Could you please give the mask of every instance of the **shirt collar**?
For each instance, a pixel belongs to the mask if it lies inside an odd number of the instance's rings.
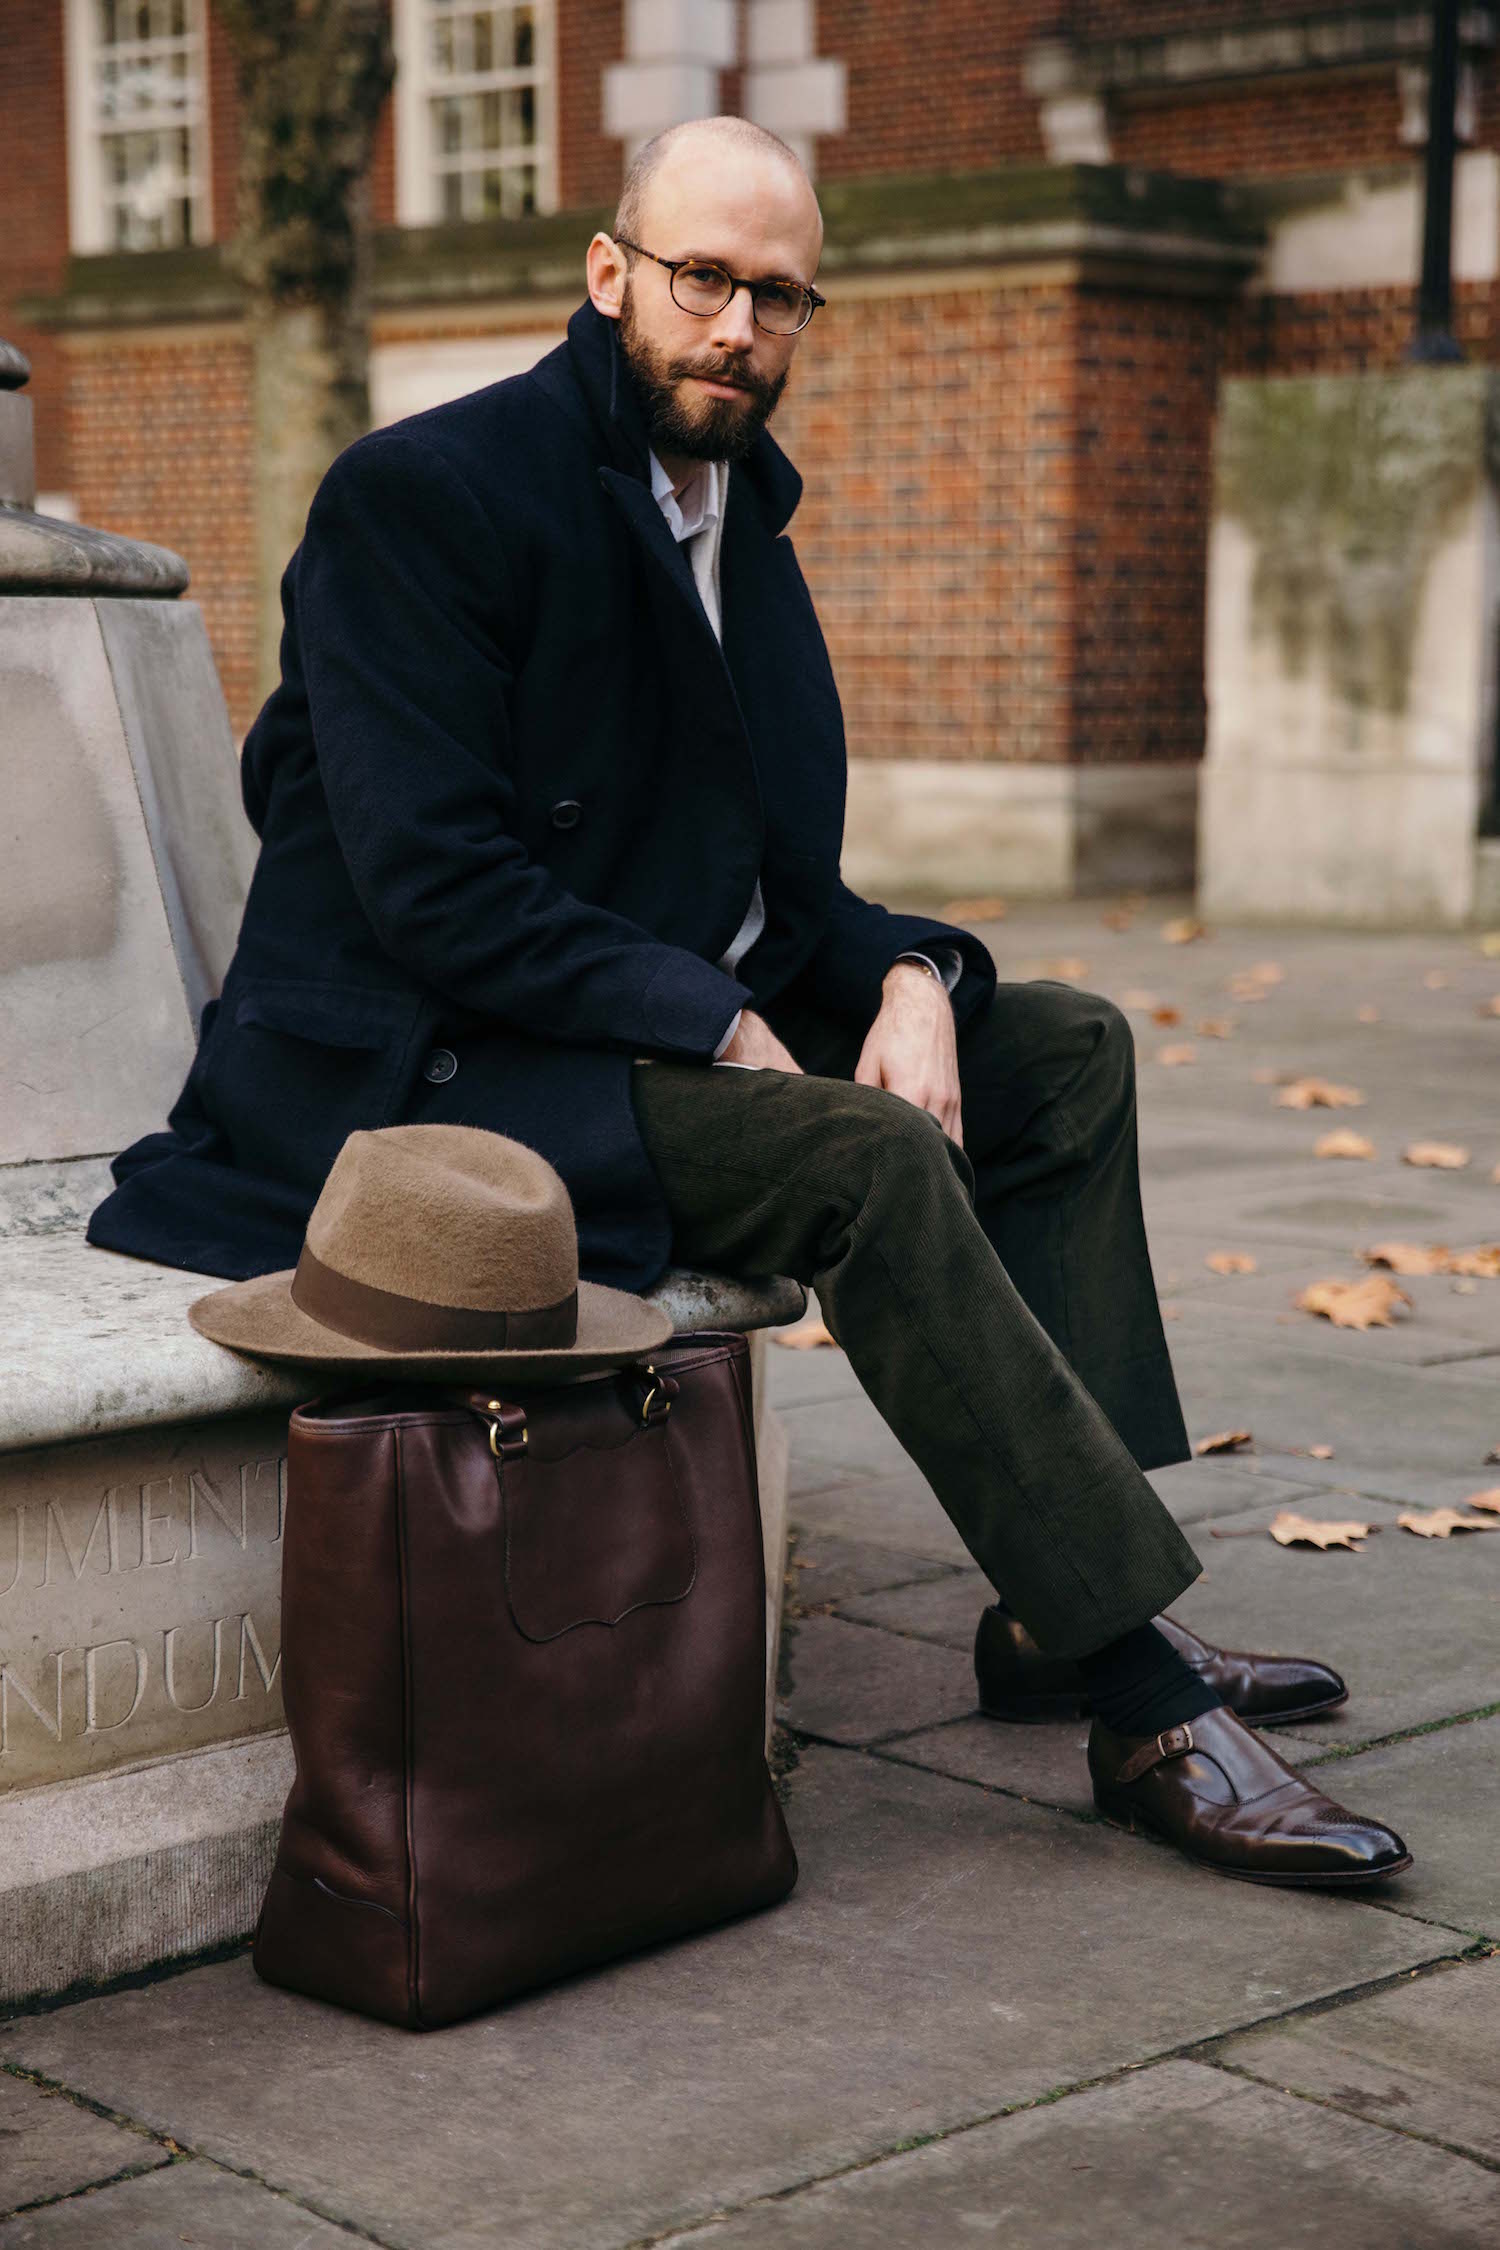
[[[661,509],[675,540],[680,543],[692,538],[720,520],[728,474],[728,462],[706,461],[699,464],[679,495],[674,490],[671,479],[652,449],[649,453],[652,495]]]

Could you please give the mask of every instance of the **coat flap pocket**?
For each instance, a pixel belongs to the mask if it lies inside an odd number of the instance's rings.
[[[625,1448],[580,1448],[555,1461],[525,1459],[505,1466],[502,1480],[507,1598],[517,1630],[529,1641],[545,1643],[586,1624],[614,1626],[638,1609],[681,1602],[691,1590],[698,1572],[696,1546],[673,1468],[669,1428],[641,1429]]]
[[[235,1026],[257,1025],[326,1046],[358,1050],[379,1050],[410,1031],[418,1003],[413,996],[371,988],[289,980],[253,979],[241,986],[235,1005]]]

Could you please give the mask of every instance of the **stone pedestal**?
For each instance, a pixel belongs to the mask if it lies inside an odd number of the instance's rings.
[[[1208,747],[1200,804],[1200,905],[1210,916],[1366,924],[1461,924],[1474,913],[1480,812],[1494,785],[1497,633],[1500,629],[1500,534],[1495,481],[1500,380],[1490,369],[1457,367],[1358,377],[1232,380],[1222,387],[1207,631]]]

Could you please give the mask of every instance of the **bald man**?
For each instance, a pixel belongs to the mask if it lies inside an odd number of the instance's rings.
[[[863,901],[839,880],[846,756],[835,680],[786,529],[802,486],[766,428],[818,310],[822,218],[802,165],[773,135],[726,117],[660,135],[633,163],[614,226],[588,245],[587,295],[562,344],[530,373],[371,435],[334,462],[285,576],[282,677],[244,745],[244,796],[262,844],[236,953],[167,1129],[124,1153],[90,1238],[109,1247],[232,1278],[295,1266],[310,1209],[348,1132],[398,1122],[456,1122],[513,1135],[550,1158],[571,1192],[585,1278],[640,1290],[672,1263],[807,1281],[862,1383],[1004,1598],[980,1620],[980,1700],[999,1717],[1093,1709],[1089,1756],[1096,1802],[1226,1873],[1286,1884],[1368,1885],[1410,1863],[1400,1837],[1321,1798],[1249,1728],[1330,1708],[1346,1691],[1323,1665],[1217,1652],[1158,1616],[1200,1567],[1142,1471],[1188,1455],[1147,1256],[1137,1180],[1132,1034],[1109,1001],[1048,981],[998,986],[988,952],[966,931]]]

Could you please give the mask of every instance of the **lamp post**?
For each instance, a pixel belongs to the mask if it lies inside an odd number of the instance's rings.
[[[1451,364],[1464,356],[1452,332],[1452,224],[1456,102],[1459,44],[1459,0],[1432,0],[1432,43],[1430,52],[1422,267],[1417,306],[1417,330],[1408,355],[1414,362]]]

